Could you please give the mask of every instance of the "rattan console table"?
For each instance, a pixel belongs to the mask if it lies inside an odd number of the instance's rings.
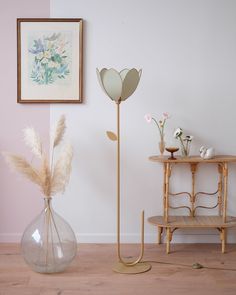
[[[177,157],[176,160],[171,160],[164,156],[153,156],[149,157],[149,161],[157,162],[163,164],[164,181],[163,182],[163,216],[153,216],[148,218],[148,222],[158,227],[158,244],[161,243],[162,234],[164,228],[166,231],[166,252],[170,253],[170,243],[172,239],[173,232],[177,229],[184,228],[215,228],[220,232],[220,236],[222,247],[222,253],[225,253],[225,248],[227,232],[226,233],[227,228],[236,226],[236,217],[227,216],[228,174],[228,164],[231,163],[236,162],[236,156],[222,155],[224,156],[215,156],[213,159],[205,160],[197,156],[192,156],[184,158],[182,157]],[[215,192],[209,193],[200,191],[198,192],[195,191],[195,178],[198,165],[205,165],[208,164],[214,164],[217,166],[219,177],[218,186]],[[192,188],[191,192],[182,192],[174,193],[170,192],[170,183],[171,171],[174,165],[189,164],[190,169],[192,176]],[[196,200],[200,195],[217,196],[217,204],[211,207],[201,206],[196,206]],[[190,201],[189,206],[185,205],[176,207],[171,206],[170,201],[171,196],[172,197],[184,194],[188,196]],[[218,207],[218,215],[216,216],[208,215],[210,216],[196,216],[196,212],[198,208],[214,209]],[[189,212],[189,216],[169,216],[169,208],[173,209],[186,208]]]

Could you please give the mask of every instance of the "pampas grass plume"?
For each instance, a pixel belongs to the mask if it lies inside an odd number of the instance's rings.
[[[72,146],[69,144],[64,145],[64,146],[54,166],[53,164],[51,170],[50,167],[49,162],[46,156],[42,150],[42,144],[40,138],[33,128],[27,128],[23,130],[24,134],[24,140],[27,146],[29,146],[33,154],[37,156],[41,159],[41,163],[40,168],[36,168],[31,164],[23,157],[16,155],[7,153],[3,153],[6,160],[12,168],[23,175],[29,180],[35,183],[40,187],[43,194],[48,198],[57,193],[64,192],[66,185],[68,184],[71,170],[71,166],[73,154]],[[52,160],[53,158],[54,148],[60,144],[64,135],[66,126],[65,123],[65,116],[63,115],[59,120],[57,124],[55,135],[53,143]]]
[[[57,124],[57,125],[53,141],[53,148],[54,148],[58,145],[59,145],[63,138],[65,131],[66,127],[65,122],[65,117],[66,116],[62,115],[59,120]]]
[[[42,145],[41,140],[39,136],[34,129],[35,128],[29,127],[24,129],[23,128],[24,139],[25,143],[31,150],[33,154],[40,158],[42,157]]]
[[[60,193],[65,191],[65,188],[69,181],[70,174],[73,155],[73,150],[71,145],[69,144],[65,144],[57,160],[53,171],[51,188],[52,194]]]
[[[18,172],[22,174],[28,179],[37,184],[40,186],[42,185],[41,178],[38,171],[23,157],[16,155],[8,153],[2,153],[6,160],[12,168]]]

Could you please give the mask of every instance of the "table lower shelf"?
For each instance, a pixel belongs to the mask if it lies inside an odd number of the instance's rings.
[[[217,228],[220,233],[220,238],[222,246],[222,253],[225,253],[225,248],[227,233],[227,228],[236,226],[236,217],[228,216],[226,222],[223,222],[223,216],[197,216],[193,217],[189,216],[169,216],[167,224],[162,216],[153,216],[148,218],[148,222],[158,227],[158,244],[160,244],[162,239],[161,240],[163,229],[167,230],[166,231],[166,254],[170,253],[170,243],[172,239],[172,236],[175,230],[181,228]]]
[[[168,219],[168,223],[166,223],[163,217],[164,216],[153,216],[149,218],[148,217],[148,222],[159,227],[170,228],[227,228],[236,226],[236,217],[228,216],[227,217],[227,222],[224,223],[223,220],[222,216],[197,216],[193,217],[189,216],[169,216]]]

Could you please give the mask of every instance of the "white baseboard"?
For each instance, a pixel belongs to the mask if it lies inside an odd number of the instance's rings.
[[[179,234],[177,233],[173,235],[172,243],[220,243],[220,239],[219,234],[183,234]],[[116,234],[76,234],[76,236],[78,243],[116,243]],[[140,243],[140,234],[121,234],[121,243]],[[153,234],[145,234],[145,243],[157,243],[157,235]],[[227,239],[227,243],[236,243],[236,235],[229,233]],[[165,240],[165,234],[163,237],[163,243]]]
[[[193,234],[175,233],[173,236],[172,243],[220,243],[219,234]],[[77,233],[76,236],[78,243],[116,243],[116,234],[96,233],[93,234],[89,233]],[[0,234],[0,243],[20,243],[22,234],[18,233],[12,233],[10,234]],[[121,234],[121,243],[140,243],[140,234]],[[156,243],[157,235],[153,234],[145,234],[145,243]],[[236,237],[234,233],[229,233],[227,239],[229,243],[236,243]],[[165,235],[162,239],[165,240]]]
[[[0,243],[19,243],[21,240],[22,234],[18,233],[0,233]]]

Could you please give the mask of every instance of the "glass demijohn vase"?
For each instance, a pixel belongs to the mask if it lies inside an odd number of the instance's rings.
[[[31,222],[24,232],[22,237],[21,244],[22,254],[27,264],[35,271],[41,273],[53,273],[62,272],[72,261],[75,257],[77,252],[77,244],[75,235],[69,224],[53,210],[51,203],[51,198],[45,198],[45,207],[36,219]]]
[[[69,224],[53,210],[51,203],[51,196],[64,192],[69,180],[72,167],[73,149],[70,143],[64,143],[63,147],[57,158],[54,158],[54,151],[62,142],[66,127],[66,119],[63,114],[58,121],[52,137],[52,142],[50,156],[50,160],[48,154],[43,148],[43,144],[39,135],[32,127],[28,127],[23,130],[25,144],[29,147],[32,153],[33,157],[37,157],[41,165],[35,165],[32,158],[30,162],[24,157],[17,155],[8,153],[5,157],[8,163],[17,171],[39,187],[44,197],[44,208],[40,214],[29,224],[23,234],[21,242],[22,255],[27,264],[36,272],[45,273],[51,273],[62,272],[70,263],[75,258],[77,251],[77,244],[75,235]]]

